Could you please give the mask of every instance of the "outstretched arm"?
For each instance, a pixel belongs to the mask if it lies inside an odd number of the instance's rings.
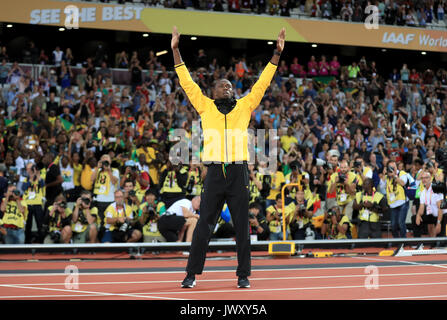
[[[265,68],[257,81],[253,86],[250,93],[240,100],[247,101],[250,111],[251,112],[258,107],[266,91],[270,84],[277,69],[279,62],[280,56],[284,48],[285,40],[285,28],[283,28],[278,35],[276,48],[272,57],[269,64]]]
[[[271,58],[270,62],[278,67],[279,63],[280,56],[284,48],[285,40],[285,33],[286,35],[285,28],[284,29],[283,27],[279,34],[277,40],[276,48],[274,51],[273,57]]]
[[[174,65],[178,65],[182,63],[183,63],[179,49],[179,44],[180,34],[179,34],[176,26],[173,27],[171,43],[171,48],[173,52],[174,61]]]
[[[175,70],[179,78],[179,82],[189,99],[194,108],[196,109],[199,114],[202,114],[207,108],[212,101],[212,100],[205,96],[202,92],[201,88],[194,82],[181,57],[179,49],[179,44],[180,34],[179,34],[176,26],[174,26],[172,31],[171,48],[173,52],[174,64]]]

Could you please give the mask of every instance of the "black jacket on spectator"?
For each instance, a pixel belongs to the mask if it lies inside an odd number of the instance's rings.
[[[62,185],[63,184],[58,184],[58,185],[51,187],[46,187],[46,195],[47,205],[51,205],[54,201],[54,200],[59,194],[63,192]],[[57,180],[58,176],[62,175],[61,174],[59,166],[56,164],[51,164],[47,171],[45,180],[45,184],[48,184]]]

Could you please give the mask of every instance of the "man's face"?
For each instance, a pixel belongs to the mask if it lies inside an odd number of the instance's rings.
[[[151,204],[155,204],[155,195],[151,194],[150,194],[146,196],[146,199],[147,203]]]
[[[122,206],[124,201],[124,196],[122,192],[119,192],[115,193],[115,201],[117,205]]]
[[[345,174],[347,174],[349,170],[349,167],[346,161],[343,161],[340,165],[340,171]]]
[[[200,199],[200,197],[196,197],[192,199],[192,204],[193,208],[195,211],[199,210],[200,206],[201,197]]]
[[[338,163],[338,159],[337,156],[332,156],[329,158],[329,162],[334,168],[337,167]]]
[[[215,98],[217,99],[221,99],[223,98],[228,99],[232,97],[233,97],[233,88],[231,82],[225,79],[222,79],[217,82],[214,88]]]

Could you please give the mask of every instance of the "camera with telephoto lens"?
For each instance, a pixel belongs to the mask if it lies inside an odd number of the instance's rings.
[[[106,168],[110,166],[110,162],[106,160],[104,161],[102,161],[102,165],[105,169]]]
[[[361,168],[362,163],[358,161],[355,161],[353,165],[354,168]]]
[[[306,211],[306,206],[304,204],[300,204],[298,208],[298,215],[302,217],[302,215],[303,217]]]
[[[331,209],[329,210],[328,211],[328,216],[331,217],[336,215],[336,211],[332,209]]]
[[[387,173],[393,173],[394,172],[394,168],[392,166],[388,166],[387,169]]]
[[[148,220],[150,221],[155,219],[157,214],[155,209],[152,205],[148,205],[147,210]]]
[[[127,220],[119,227],[119,231],[122,232],[126,232],[129,228],[130,227],[130,223],[127,222]]]
[[[58,232],[54,231],[50,233],[50,238],[53,242],[57,243],[61,242],[60,241],[61,234]]]
[[[248,215],[249,219],[256,219],[256,217],[253,213],[249,212]]]
[[[67,203],[64,201],[63,201],[59,203],[58,206],[63,209],[66,209],[67,207]]]

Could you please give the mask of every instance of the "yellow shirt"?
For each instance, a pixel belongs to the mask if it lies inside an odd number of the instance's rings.
[[[201,89],[192,79],[184,63],[174,66],[181,85],[193,106],[200,115],[202,122],[204,147],[202,161],[207,162],[231,162],[249,160],[248,145],[248,134],[247,129],[251,118],[251,114],[258,106],[276,71],[277,66],[269,62],[257,81],[252,88],[250,93],[238,100],[233,110],[225,115],[218,110],[213,100],[207,97],[203,94]]]
[[[27,204],[26,206],[26,201],[22,200],[21,199],[21,204],[24,210],[23,214],[19,209],[16,201],[8,201],[6,205],[6,209],[3,216],[2,220],[2,224],[9,225],[14,225],[21,229],[23,229],[25,226],[26,221],[28,213]]]
[[[116,209],[116,203],[111,203],[107,208],[105,212],[105,226],[106,230],[112,231],[116,229],[118,229],[117,228],[116,224],[108,224],[107,222],[107,218],[112,218],[127,217],[133,219],[133,214],[132,207],[124,204],[124,208],[119,210]]]
[[[269,200],[275,200],[277,195],[277,194],[281,192],[281,187],[282,183],[285,183],[285,179],[284,175],[282,171],[278,171],[273,175],[271,177],[271,187],[269,196],[266,198]]]
[[[81,233],[85,231],[86,230],[88,226],[88,222],[85,216],[87,214],[83,213],[84,217],[81,217],[81,215],[82,210],[79,210],[79,212],[78,221],[74,222],[72,222],[72,231],[77,233]],[[98,209],[95,207],[94,207],[90,209],[90,213],[92,216],[96,216],[96,223],[98,224],[99,221],[98,216]]]
[[[293,136],[289,136],[286,135],[282,136],[280,142],[281,140],[281,146],[285,151],[286,153],[290,151],[289,150],[291,146],[292,143],[294,143],[298,144],[298,140]]]
[[[357,192],[356,195],[356,201],[359,205],[362,201],[367,201],[373,203],[379,204],[380,202],[384,197],[380,192],[375,191],[374,190],[373,195],[364,195],[363,192]],[[380,217],[377,213],[365,208],[362,208],[359,212],[359,219],[365,221],[374,222],[378,222],[380,218]]]
[[[344,185],[340,183],[337,183],[336,189],[337,199],[337,204],[340,205],[344,205],[354,200],[354,195],[348,194],[344,188]],[[357,177],[355,173],[351,172],[348,172],[347,179],[348,183],[351,184],[355,182]],[[328,189],[329,191],[331,187],[335,182],[336,184],[337,175],[340,173],[333,173],[330,178],[330,180],[328,184]]]
[[[74,185],[76,186],[80,186],[81,184],[81,174],[83,170],[82,164],[73,164],[74,175],[73,180],[74,178]]]

